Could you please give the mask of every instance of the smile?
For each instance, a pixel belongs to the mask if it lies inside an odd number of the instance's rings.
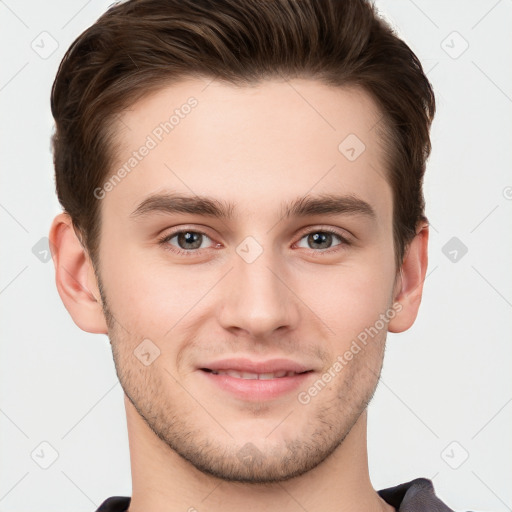
[[[228,376],[240,379],[257,380],[269,380],[278,378],[289,377],[293,377],[307,372],[281,371],[270,373],[262,373],[242,372],[234,370],[216,370],[202,369],[215,375],[228,375]]]

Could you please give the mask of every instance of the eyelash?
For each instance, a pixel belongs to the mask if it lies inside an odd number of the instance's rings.
[[[212,240],[207,234],[201,231],[189,229],[181,229],[165,235],[158,239],[158,243],[163,246],[164,250],[169,251],[179,256],[192,257],[197,255],[200,249],[183,250],[170,245],[168,242],[176,236],[188,232],[205,236],[209,239]],[[303,233],[298,241],[311,234],[318,233],[328,233],[337,236],[341,243],[331,248],[320,250],[308,249],[313,252],[315,257],[321,257],[326,254],[331,254],[343,250],[343,248],[351,245],[351,242],[339,232],[331,228],[325,227],[327,228],[318,228]]]

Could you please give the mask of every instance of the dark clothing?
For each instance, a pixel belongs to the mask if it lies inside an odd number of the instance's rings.
[[[418,478],[409,482],[378,491],[379,496],[399,512],[455,512],[442,502],[435,494],[431,480],[424,478]],[[128,509],[131,497],[122,497],[114,496],[105,500],[96,512],[124,512]]]
[[[399,512],[455,512],[441,501],[435,494],[434,488],[431,480],[424,478],[418,478],[409,482],[378,491],[378,494],[389,504],[394,507]]]

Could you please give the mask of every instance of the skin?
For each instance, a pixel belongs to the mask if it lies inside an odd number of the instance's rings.
[[[67,310],[81,330],[109,335],[118,375],[124,390],[130,447],[133,489],[130,512],[177,510],[237,511],[251,503],[251,510],[309,511],[394,510],[379,497],[370,483],[367,456],[367,406],[375,390],[381,370],[387,331],[401,332],[412,326],[418,311],[427,264],[428,227],[421,223],[398,272],[395,266],[392,230],[392,192],[385,178],[384,154],[375,125],[381,117],[375,102],[361,90],[329,87],[313,80],[266,81],[254,87],[236,87],[214,81],[190,79],[160,90],[137,102],[121,116],[117,133],[119,147],[113,174],[146,139],[153,129],[192,95],[199,103],[126,177],[101,199],[102,232],[96,273],[65,212],[56,217],[50,231],[58,290]],[[214,385],[197,366],[207,361],[239,355],[258,361],[284,356],[314,369],[296,390],[268,400],[243,400]],[[234,203],[236,216],[229,220],[190,214],[156,213],[135,219],[130,215],[147,195],[162,191],[204,195]],[[281,203],[300,197],[330,193],[356,196],[371,205],[376,217],[359,213],[286,218],[281,215]],[[400,310],[306,405],[299,402],[297,393],[308,390],[351,345],[352,341],[396,304]],[[190,250],[183,238],[175,237],[162,245],[158,239],[178,228],[205,234],[192,256],[173,253],[172,249]],[[356,134],[367,148],[355,161],[349,161],[337,148],[348,134]],[[159,348],[160,355],[147,367],[133,353],[145,338]],[[261,255],[249,264],[235,249],[250,235],[262,249]],[[324,233],[323,228],[332,228],[351,243],[341,242],[335,234],[319,247],[307,234]]]

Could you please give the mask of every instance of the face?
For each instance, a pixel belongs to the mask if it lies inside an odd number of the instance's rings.
[[[385,177],[384,156],[375,126],[381,116],[371,98],[360,90],[333,88],[310,80],[266,81],[257,86],[240,88],[196,79],[175,84],[136,103],[120,119],[117,135],[119,144],[116,163],[107,179],[116,174],[99,192],[102,223],[98,272],[117,372],[127,397],[152,430],[172,449],[202,471],[227,480],[261,482],[284,480],[311,470],[339,447],[370,401],[380,375],[388,320],[397,312],[392,301],[396,276],[392,230],[392,193]]]

